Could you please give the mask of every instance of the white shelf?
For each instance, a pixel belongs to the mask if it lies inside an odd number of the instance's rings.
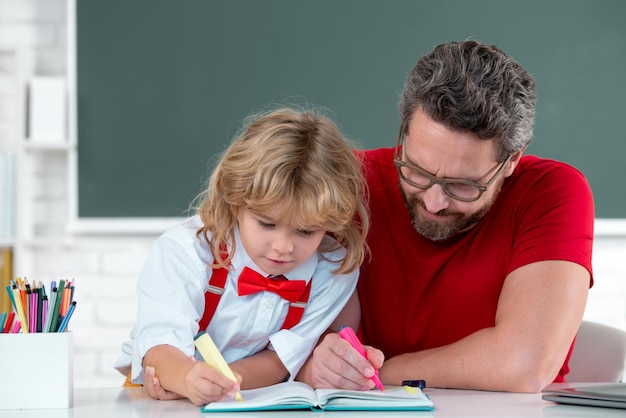
[[[31,249],[45,248],[50,249],[48,248],[68,247],[74,245],[74,240],[70,238],[33,238],[24,240],[20,241],[20,246]]]
[[[167,217],[163,218],[83,218],[71,220],[68,224],[68,231],[73,234],[80,235],[84,234],[93,235],[127,235],[131,234],[142,235],[160,235],[166,230],[182,220],[184,218]]]
[[[29,139],[24,142],[23,146],[24,150],[29,151],[69,151],[75,147],[68,142],[70,141],[58,142],[48,142],[32,140]]]
[[[0,55],[4,64],[0,70],[3,81],[3,98],[4,106],[9,110],[6,114],[15,114],[13,118],[3,118],[7,133],[0,138],[0,156],[3,160],[0,166],[0,181],[4,184],[0,184],[0,235],[0,247],[15,250],[17,245],[16,216],[17,218],[18,199],[19,155],[22,151],[21,144],[22,128],[24,124],[24,95],[23,52],[18,48],[0,48]]]
[[[11,238],[0,238],[0,248],[5,248],[9,247],[10,248],[14,247],[15,243],[15,240]]]
[[[40,249],[68,247],[74,244],[73,239],[65,233],[51,237],[37,225],[36,214],[41,211],[41,202],[37,200],[35,194],[41,192],[42,188],[48,187],[46,173],[51,172],[56,173],[65,166],[65,184],[70,172],[68,168],[72,156],[76,151],[76,141],[71,141],[69,133],[66,138],[50,138],[36,137],[28,138],[26,133],[27,123],[27,97],[29,81],[37,74],[32,74],[32,68],[25,64],[25,56],[19,49],[13,50],[0,49],[0,51],[8,53],[7,57],[15,62],[11,65],[7,64],[8,72],[3,74],[12,89],[6,99],[7,105],[15,109],[15,117],[7,131],[11,135],[0,138],[0,152],[13,154],[15,156],[12,180],[14,195],[12,229],[9,234],[0,235],[0,248],[10,248],[13,254],[13,268],[15,272],[32,271],[35,260],[34,254]],[[65,230],[67,225],[59,225],[57,229]]]

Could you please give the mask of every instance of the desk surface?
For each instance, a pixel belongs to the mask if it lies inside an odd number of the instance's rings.
[[[545,417],[624,417],[624,410],[606,408],[560,405],[542,400],[540,394],[523,394],[426,388],[425,392],[430,396],[435,405],[435,411],[405,412],[379,412],[365,413],[361,411],[323,412],[324,416],[331,415],[354,418],[368,416],[373,418],[428,417],[465,418],[470,417],[484,418],[493,417],[505,418],[509,417],[522,418]],[[166,416],[179,418],[192,417],[216,418],[269,417],[304,417],[319,418],[321,413],[310,411],[288,411],[225,413],[202,414],[197,407],[186,400],[166,401],[158,401],[147,398],[141,388],[77,388],[74,392],[74,406],[68,409],[24,410],[0,410],[0,418],[47,418],[152,417]]]

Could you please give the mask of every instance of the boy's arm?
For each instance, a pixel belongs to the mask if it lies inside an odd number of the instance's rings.
[[[251,389],[270,385],[282,382],[290,375],[274,350],[266,349],[248,357],[235,361],[229,365],[233,371],[243,377],[241,389]]]
[[[144,358],[144,367],[145,371],[144,388],[151,397],[164,400],[174,399],[185,397],[192,399],[187,376],[195,365],[195,363],[202,364],[202,368],[208,368],[214,370],[207,365],[193,358],[189,358],[176,348],[166,345],[162,345],[151,348]],[[248,357],[234,362],[229,365],[235,374],[241,376],[240,383],[240,389],[251,389],[282,382],[288,377],[288,372],[274,351],[267,349]],[[205,395],[212,395],[220,397],[227,394],[232,382],[215,370],[215,372],[226,381],[220,380],[221,384],[226,383],[225,391],[214,391]],[[207,398],[202,398],[202,404],[208,403]]]
[[[146,390],[150,396],[161,398],[158,393],[167,395],[166,399],[173,399],[177,398],[172,393],[188,398],[196,405],[201,405],[222,399],[225,395],[232,395],[239,391],[240,377],[238,382],[234,382],[207,364],[187,356],[181,350],[169,345],[158,345],[148,350],[143,360],[144,370],[151,366],[155,371],[155,376],[164,391],[156,391],[157,396],[153,396],[155,391]],[[153,382],[145,382],[145,387]],[[154,377],[147,375],[147,379]]]

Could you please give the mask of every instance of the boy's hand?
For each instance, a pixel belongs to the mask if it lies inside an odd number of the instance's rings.
[[[165,400],[181,399],[186,397],[190,399],[192,403],[201,406],[208,403],[222,400],[225,396],[234,397],[235,393],[239,391],[242,378],[239,374],[235,374],[238,380],[234,382],[215,369],[203,362],[199,362],[194,356],[189,357],[193,365],[186,371],[184,384],[186,394],[182,395],[165,389],[161,386],[154,367],[148,365],[144,369],[144,389],[147,395],[154,399]]]
[[[146,394],[150,397],[154,399],[163,400],[167,400],[180,399],[184,397],[176,393],[165,390],[161,385],[158,377],[156,377],[154,367],[150,366],[146,366],[144,370],[144,382],[143,387]]]

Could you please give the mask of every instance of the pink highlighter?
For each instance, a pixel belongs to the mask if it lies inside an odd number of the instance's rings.
[[[361,343],[358,339],[355,333],[352,328],[347,326],[342,326],[339,331],[339,335],[345,340],[365,358],[367,359],[367,354],[365,349]],[[379,390],[384,390],[383,385],[379,377],[379,373],[377,369],[374,369],[375,372],[371,379]]]

